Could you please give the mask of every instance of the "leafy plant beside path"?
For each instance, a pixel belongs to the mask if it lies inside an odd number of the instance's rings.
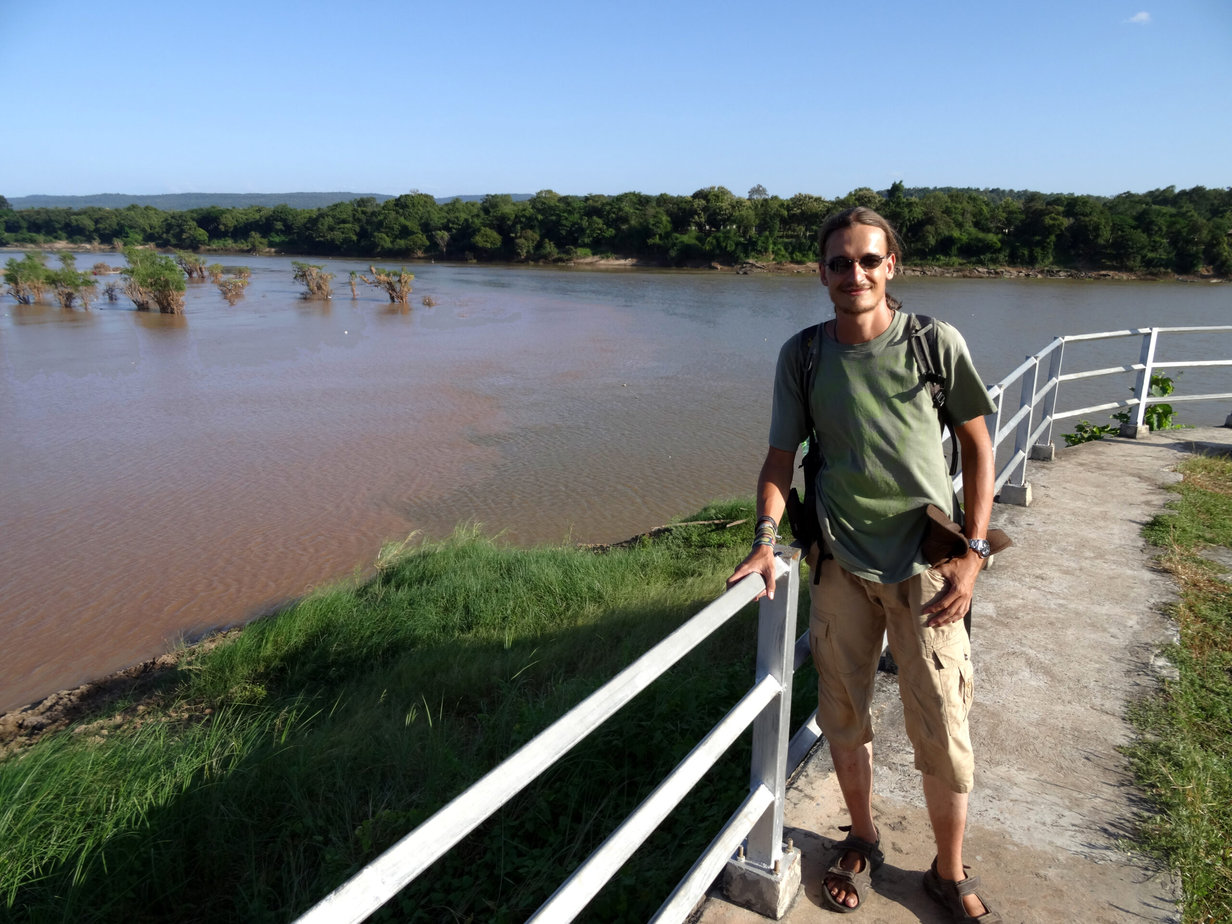
[[[1129,424],[1132,416],[1131,410],[1126,409],[1110,416],[1117,424],[1093,425],[1084,419],[1076,425],[1074,433],[1062,434],[1067,445],[1072,446],[1101,439],[1105,436],[1118,435],[1121,427]],[[1151,403],[1144,411],[1144,422],[1151,432],[1164,429],[1176,429],[1184,426],[1175,421],[1175,414],[1172,405],[1167,403]],[[1151,377],[1148,395],[1152,398],[1162,398],[1172,394],[1175,388],[1173,379],[1162,373],[1154,373]]]

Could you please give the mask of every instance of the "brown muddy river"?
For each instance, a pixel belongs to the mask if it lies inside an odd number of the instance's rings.
[[[419,265],[410,310],[395,310],[372,288],[352,298],[346,276],[368,264],[329,261],[336,291],[331,302],[301,300],[288,258],[224,258],[253,268],[247,296],[231,307],[210,283],[191,284],[182,318],[135,312],[125,298],[78,311],[0,301],[0,712],[161,652],[183,638],[251,618],[324,583],[365,571],[383,544],[416,533],[435,539],[470,521],[515,543],[618,540],[694,511],[713,498],[750,494],[764,447],[772,365],[782,340],[826,309],[824,291],[812,278]],[[1055,335],[1154,324],[1226,324],[1232,288],[1179,285],[906,279],[896,288],[910,308],[953,320],[965,332],[986,381],[995,381]],[[78,266],[124,261],[109,254],[81,256]],[[1227,409],[1208,408],[1204,422],[1222,422]]]

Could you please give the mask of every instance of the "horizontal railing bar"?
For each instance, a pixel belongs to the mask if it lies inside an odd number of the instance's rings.
[[[1059,377],[1061,382],[1067,382],[1081,379],[1143,370],[1144,366],[1137,363],[1133,363],[1120,366],[1097,369],[1064,374]]]
[[[685,920],[713,882],[756,822],[775,802],[775,794],[763,784],[752,790],[749,795],[653,917],[650,924],[666,924]]]
[[[1043,433],[1049,429],[1051,421],[1046,418],[1041,420],[1034,430],[1030,432],[1027,442],[1028,446],[1035,446]]]
[[[1033,412],[1033,405],[1027,405],[1019,408],[1015,414],[1006,421],[997,433],[994,442],[995,445],[999,445],[1017,428],[1017,424],[1025,417]]]
[[[798,669],[811,660],[811,649],[809,643],[809,635],[807,630],[797,638],[794,650],[793,671]]]
[[[1232,359],[1227,360],[1192,361],[1186,362],[1182,361],[1172,362],[1155,362],[1152,364],[1154,369],[1167,368],[1183,368],[1227,366],[1232,365]]]
[[[1216,325],[1214,326],[1186,326],[1130,329],[1082,334],[1068,335],[1058,338],[1065,343],[1070,343],[1130,336],[1140,336],[1148,334],[1153,330],[1159,333],[1198,333],[1227,331],[1232,330],[1232,325]]]
[[[1080,415],[1102,411],[1127,408],[1131,406],[1130,402],[1128,400],[1116,402],[1108,403],[1062,412],[1054,412],[1053,417],[1054,421],[1066,419]]]
[[[1064,344],[1063,338],[1056,337],[1043,348],[1032,355],[1032,358],[1038,361],[1041,361],[1052,353],[1061,348]]]
[[[998,490],[1007,483],[1010,476],[1015,467],[1022,461],[1026,454],[1024,450],[1017,450],[1002,468],[995,479],[995,486],[994,490]]]
[[[1214,326],[1190,326],[1168,327],[1159,327],[1154,329],[1160,333],[1188,333],[1207,332],[1232,331],[1232,325],[1218,325]]]
[[[1145,401],[1149,405],[1164,403],[1210,400],[1222,400],[1232,398],[1232,393],[1211,393],[1213,394],[1193,395],[1182,395],[1172,394],[1167,396],[1157,397],[1150,397]]]
[[[1020,378],[1033,368],[1038,365],[1039,361],[1037,357],[1033,356],[1027,358],[1022,364],[999,380],[1002,385],[1006,385]]]
[[[796,732],[790,740],[788,748],[787,769],[788,775],[792,774],[800,765],[816,745],[824,736],[817,722],[815,710],[808,719]]]
[[[563,716],[309,910],[299,921],[314,924],[362,921],[461,840],[656,679],[664,671],[687,654],[762,592],[766,586],[759,574],[750,574]],[[776,557],[776,571],[786,574],[790,566]],[[573,736],[573,727],[585,730],[580,737]]]
[[[1067,344],[1071,343],[1131,336],[1140,336],[1150,333],[1150,328],[1143,329],[1128,329],[1112,331],[1070,335],[1066,335],[1060,338]]]
[[[1035,394],[1033,404],[1037,404],[1050,392],[1055,389],[1059,388],[1061,381],[1060,376],[1050,378],[1040,385]]]
[[[1053,414],[1053,420],[1057,421],[1070,418],[1084,414],[1107,410],[1133,408],[1142,403],[1136,396],[1120,401],[1066,411],[1058,411]],[[1196,395],[1182,395],[1172,394],[1165,396],[1152,396],[1147,398],[1145,402],[1148,406],[1168,403],[1210,400],[1223,400],[1232,398],[1232,393],[1209,393]]]
[[[766,676],[752,687],[671,773],[655,789],[569,877],[528,921],[545,923],[572,921],[654,831],[740,735],[749,728],[758,715],[783,692],[781,684],[771,676]]]

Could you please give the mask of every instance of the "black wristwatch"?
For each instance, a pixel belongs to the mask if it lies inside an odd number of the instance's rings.
[[[986,539],[970,539],[968,543],[969,548],[977,554],[982,559],[987,559],[991,553],[990,543]]]

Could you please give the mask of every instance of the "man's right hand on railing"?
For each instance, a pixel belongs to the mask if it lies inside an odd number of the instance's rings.
[[[758,521],[752,550],[736,569],[725,585],[730,589],[743,578],[755,573],[762,575],[766,589],[754,599],[766,596],[773,600],[775,585],[775,561],[774,546],[778,539],[777,525],[784,512],[787,493],[791,483],[795,461],[795,453],[777,449],[770,446],[759,475],[757,490]]]
[[[775,587],[775,554],[773,545],[761,545],[754,547],[748,556],[740,563],[726,583],[726,587],[730,590],[741,580],[751,574],[761,574],[766,586],[765,590],[753,599],[760,599],[763,595],[773,600]]]

